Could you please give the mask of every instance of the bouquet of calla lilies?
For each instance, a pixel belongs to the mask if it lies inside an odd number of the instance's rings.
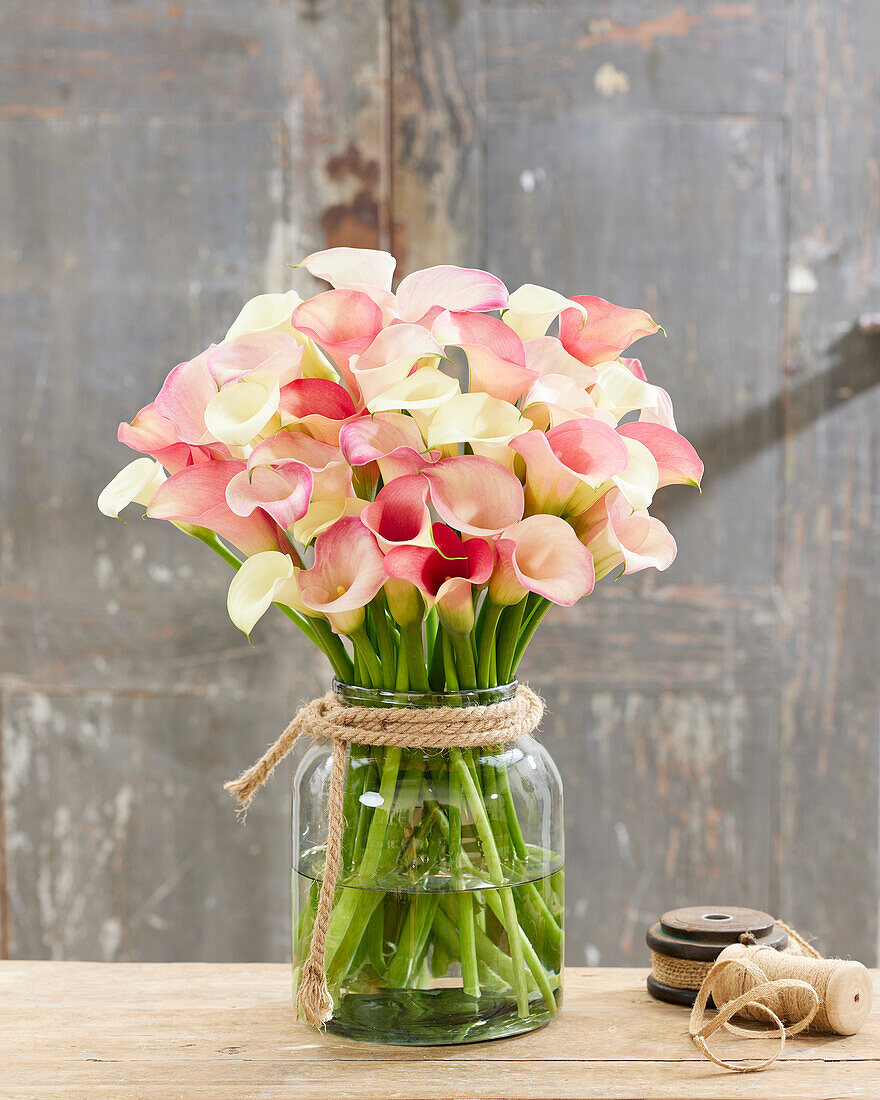
[[[334,248],[310,255],[299,265],[332,287],[304,301],[293,292],[260,295],[247,303],[223,340],[171,370],[155,399],[119,429],[119,440],[143,455],[124,468],[99,496],[100,511],[113,517],[133,501],[207,544],[236,569],[228,594],[228,614],[247,635],[273,603],[326,654],[339,681],[392,691],[454,691],[509,683],[542,616],[552,604],[572,605],[609,573],[668,568],[677,553],[673,536],[648,510],[657,488],[675,483],[699,486],[703,463],[676,427],[669,395],[647,380],[640,362],[623,354],[633,342],[659,329],[647,312],[528,284],[510,293],[499,279],[483,271],[444,265],[408,274],[392,292],[395,261],[387,252]]]

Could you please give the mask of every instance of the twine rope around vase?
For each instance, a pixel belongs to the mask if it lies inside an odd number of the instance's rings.
[[[291,751],[302,734],[316,740],[332,740],[332,761],[328,797],[328,823],[324,868],[309,954],[303,966],[296,1004],[299,1016],[319,1028],[332,1017],[333,1004],[325,972],[326,939],[339,871],[345,822],[343,810],[348,744],[427,749],[474,748],[489,744],[507,744],[536,730],[545,709],[541,698],[521,683],[511,699],[491,704],[461,707],[389,708],[347,706],[332,691],[302,706],[281,735],[252,766],[224,787],[239,801],[239,816],[244,817],[258,790],[267,782],[275,768]]]

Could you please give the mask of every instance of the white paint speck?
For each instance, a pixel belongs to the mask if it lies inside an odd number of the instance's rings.
[[[148,567],[148,574],[152,580],[158,583],[169,583],[173,578],[173,571],[168,567],[161,564],[151,563]]]
[[[601,953],[597,946],[592,944],[587,944],[584,950],[585,964],[589,967],[596,967],[600,965],[601,959]]]
[[[95,578],[99,588],[107,587],[112,580],[114,573],[114,569],[112,560],[107,554],[99,554],[96,559],[94,568]]]
[[[540,184],[544,182],[545,178],[545,171],[542,167],[533,170],[529,169],[523,170],[520,176],[520,185],[522,190],[527,194],[532,194]]]
[[[606,99],[616,94],[626,94],[630,89],[630,81],[627,73],[619,69],[610,61],[606,61],[596,70],[593,80],[595,90]]]
[[[792,264],[789,271],[788,288],[791,294],[814,294],[818,288],[818,281],[813,271],[803,264]]]

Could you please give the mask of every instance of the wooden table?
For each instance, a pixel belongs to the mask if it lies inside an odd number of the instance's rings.
[[[864,1031],[852,1038],[800,1037],[787,1043],[782,1061],[764,1073],[741,1075],[720,1070],[701,1057],[687,1036],[687,1010],[653,1001],[646,993],[644,969],[577,969],[566,972],[566,1002],[560,1019],[544,1030],[515,1039],[455,1047],[401,1048],[362,1044],[320,1034],[292,1019],[289,968],[278,965],[134,964],[5,962],[0,963],[0,1096],[5,1100],[110,1100],[114,1098],[233,1100],[295,1098],[502,1098],[612,1097],[617,1098],[804,1098],[860,1095],[873,1100],[880,1095],[880,982],[875,971],[876,1007]],[[766,1054],[770,1041],[745,1041],[726,1036],[717,1040],[726,1053]]]

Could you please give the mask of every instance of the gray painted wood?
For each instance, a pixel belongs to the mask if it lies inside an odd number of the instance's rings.
[[[527,279],[649,308],[670,333],[638,346],[650,375],[673,393],[680,424],[707,459],[704,495],[666,489],[658,506],[680,542],[674,569],[606,585],[582,606],[550,615],[522,670],[549,701],[546,739],[568,783],[569,961],[641,964],[643,928],[664,908],[704,901],[764,906],[819,937],[819,946],[875,961],[878,930],[878,693],[877,350],[851,330],[858,313],[878,305],[877,19],[870,0],[704,4],[691,0],[450,0],[83,3],[9,1],[0,15],[0,522],[0,951],[20,957],[283,960],[288,946],[287,784],[281,779],[262,795],[242,830],[220,786],[269,742],[293,706],[327,682],[321,661],[285,622],[258,626],[251,649],[225,617],[226,572],[203,548],[147,520],[114,525],[94,512],[95,493],[127,458],[112,431],[154,393],[168,368],[222,333],[244,297],[297,282],[287,263],[324,244],[392,245],[403,271],[440,262],[488,265],[514,286]]]

